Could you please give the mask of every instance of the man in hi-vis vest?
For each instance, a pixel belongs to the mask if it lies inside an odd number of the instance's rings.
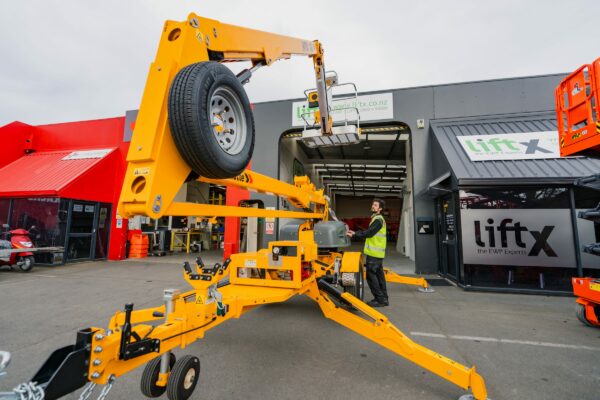
[[[385,219],[381,214],[385,206],[384,200],[374,199],[372,205],[371,210],[373,213],[368,229],[363,231],[348,231],[348,237],[366,238],[363,252],[366,256],[366,273],[368,285],[374,297],[375,298],[367,303],[370,307],[381,307],[389,305],[385,276],[383,269],[383,262],[387,242],[386,227]]]

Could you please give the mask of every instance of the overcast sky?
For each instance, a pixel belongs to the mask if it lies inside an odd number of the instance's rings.
[[[327,68],[336,70],[343,82],[355,82],[362,91],[520,76],[567,72],[600,57],[600,36],[598,29],[599,1],[487,0],[307,1],[220,1],[62,0],[14,1],[4,0],[0,6],[0,126],[16,120],[32,124],[41,124],[120,116],[127,110],[139,107],[148,68],[154,57],[164,20],[184,20],[190,12],[229,23],[309,39],[319,39],[325,47]],[[305,57],[296,57],[259,70],[246,87],[252,102],[301,97],[304,89],[315,85],[310,60]]]

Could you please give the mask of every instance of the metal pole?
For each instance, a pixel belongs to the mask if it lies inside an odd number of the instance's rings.
[[[174,308],[174,300],[180,295],[180,291],[176,289],[165,289],[164,291],[165,313],[165,323],[168,319],[169,314],[173,312]],[[160,372],[161,374],[165,374],[169,372],[170,366],[170,350],[161,355]]]
[[[580,244],[577,226],[577,217],[576,213],[574,192],[573,187],[569,187],[569,199],[571,214],[571,218],[573,230],[573,234],[575,250],[576,265],[577,271],[577,276],[583,276],[583,270],[582,265]]]

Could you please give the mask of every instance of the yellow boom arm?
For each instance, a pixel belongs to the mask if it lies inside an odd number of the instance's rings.
[[[170,206],[177,192],[190,176],[192,170],[180,156],[170,131],[167,111],[169,90],[176,74],[188,65],[205,61],[229,62],[234,61],[251,61],[255,67],[269,65],[278,60],[288,58],[294,54],[312,57],[318,89],[326,87],[322,47],[318,41],[309,41],[221,23],[192,13],[185,22],[167,21],[164,26],[156,58],[150,68],[127,159],[128,163],[119,205],[120,214],[126,217],[142,215],[158,218],[163,215],[183,215],[214,215],[213,210],[201,210],[180,204]],[[323,133],[330,134],[332,125],[326,94],[319,98],[320,115],[326,122],[320,127]],[[241,73],[240,81],[247,81],[250,71]],[[304,217],[299,215],[289,215],[290,219]]]

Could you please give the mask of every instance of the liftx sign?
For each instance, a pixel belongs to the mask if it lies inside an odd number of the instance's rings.
[[[466,209],[461,211],[461,234],[464,264],[497,265],[571,267],[575,267],[575,258],[571,218],[569,209],[505,209],[501,210],[487,209]]]
[[[555,158],[559,158],[560,156],[557,131],[546,131],[542,132],[516,133],[493,135],[484,135],[458,136],[457,138],[464,150],[472,161],[507,160],[530,159]]]

